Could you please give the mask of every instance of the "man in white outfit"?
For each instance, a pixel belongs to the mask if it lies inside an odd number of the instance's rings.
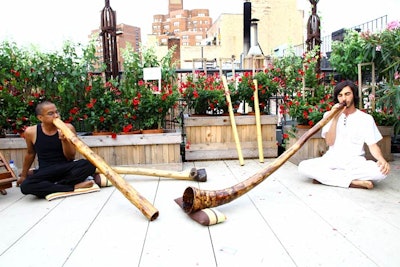
[[[390,166],[384,158],[380,149],[377,143],[383,138],[380,133],[372,116],[356,108],[359,101],[357,85],[350,81],[342,81],[335,86],[334,91],[334,99],[335,103],[346,103],[346,107],[322,128],[322,135],[329,147],[328,151],[321,157],[302,161],[298,167],[298,171],[302,174],[314,180],[314,182],[333,186],[373,189],[374,183],[386,178],[390,170]],[[376,162],[365,158],[364,143],[368,145],[370,151]]]

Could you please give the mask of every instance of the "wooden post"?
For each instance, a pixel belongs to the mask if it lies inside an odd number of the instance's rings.
[[[75,135],[65,124],[65,123],[58,118],[53,119],[53,123],[64,135],[77,149],[81,153],[107,177],[115,187],[151,221],[155,220],[159,214],[158,210],[146,199],[142,196],[128,183],[117,173],[98,155],[92,150]]]

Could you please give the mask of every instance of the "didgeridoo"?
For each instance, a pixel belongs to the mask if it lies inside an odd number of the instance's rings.
[[[233,136],[235,141],[237,151],[240,165],[243,166],[244,164],[244,160],[240,142],[238,132],[234,115],[233,110],[232,102],[231,101],[230,92],[228,87],[227,80],[226,76],[222,76],[223,86],[224,84],[225,95],[228,106],[228,110],[232,129]]]
[[[115,166],[111,168],[117,173],[120,174],[132,174],[137,175],[154,176],[167,178],[171,178],[181,180],[187,180],[194,181],[203,182],[207,181],[207,175],[205,169],[199,169],[193,168],[189,171],[181,172],[177,172],[165,170],[150,169],[144,168],[140,168],[125,166]]]
[[[58,118],[53,119],[53,123],[76,148],[80,153],[84,156],[103,173],[120,192],[133,204],[151,221],[155,220],[159,214],[158,210],[146,199],[142,196],[128,183],[105,162],[103,158],[98,155],[92,150],[83,142],[78,138],[76,134],[71,131],[65,123]]]
[[[304,145],[306,141],[316,133],[340,112],[344,109],[345,105],[343,104],[336,104],[328,114],[304,134],[287,150],[266,167],[247,179],[231,187],[220,190],[201,190],[194,187],[187,187],[183,194],[183,208],[186,213],[192,213],[202,209],[216,207],[230,202],[246,193],[262,182],[282,165]]]

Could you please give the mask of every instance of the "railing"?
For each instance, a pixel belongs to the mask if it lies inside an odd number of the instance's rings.
[[[367,31],[375,33],[381,31],[385,29],[387,24],[387,15],[380,17],[346,29],[341,29],[329,35],[321,37],[321,53],[329,58],[329,54],[332,50],[332,37],[335,36],[337,38],[334,40],[343,40],[343,38],[346,30],[355,30],[359,32],[363,32]],[[303,44],[297,45],[293,48],[295,53],[300,56],[304,53],[307,47],[305,43]],[[340,33],[344,34],[341,36],[336,36],[334,35]]]

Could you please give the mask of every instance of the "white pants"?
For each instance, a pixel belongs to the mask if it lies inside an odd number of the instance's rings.
[[[386,178],[386,175],[382,174],[376,162],[371,160],[367,160],[361,156],[350,159],[341,162],[330,157],[322,156],[324,157],[315,158],[302,161],[299,165],[298,168],[299,173],[309,178],[317,180],[323,184],[342,187],[349,187],[353,180],[368,180],[377,182]]]

